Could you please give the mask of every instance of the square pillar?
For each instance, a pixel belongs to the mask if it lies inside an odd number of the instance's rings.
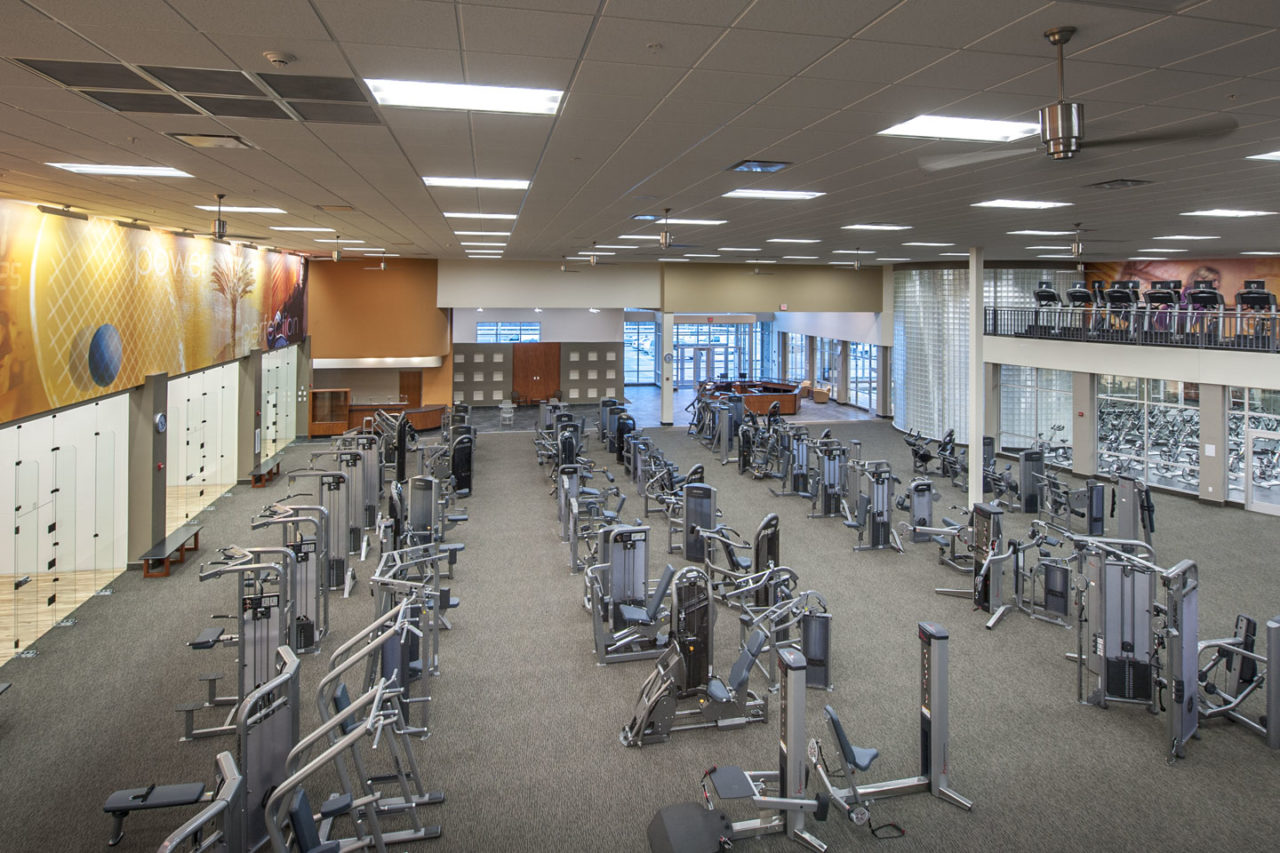
[[[1199,387],[1200,429],[1200,461],[1199,496],[1201,500],[1221,505],[1225,503],[1227,491],[1228,440],[1227,435],[1227,390],[1224,386],[1200,383]],[[1248,463],[1244,468],[1248,472]]]
[[[166,495],[167,433],[158,428],[157,416],[163,414],[167,420],[167,398],[168,374],[160,373],[146,376],[143,384],[129,391],[130,410],[128,432],[129,499],[127,510],[127,555],[132,562],[166,535]]]
[[[1074,372],[1072,385],[1073,403],[1072,442],[1072,472],[1078,476],[1089,478],[1097,475],[1097,417],[1096,376],[1090,373]]]
[[[969,253],[969,345],[968,362],[969,394],[967,418],[968,446],[968,502],[970,506],[982,502],[984,498],[981,467],[982,463],[982,443],[983,431],[986,425],[986,386],[983,356],[984,309],[983,302],[983,248],[974,246]]]
[[[660,397],[661,401],[660,414],[660,423],[665,426],[674,424],[674,375],[676,367],[675,337],[674,332],[674,314],[663,312],[661,322],[661,353],[659,369],[661,380]]]

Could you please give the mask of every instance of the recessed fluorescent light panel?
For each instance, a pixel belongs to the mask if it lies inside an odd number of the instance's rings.
[[[422,180],[427,187],[458,188],[470,188],[524,190],[528,188],[530,182],[526,180],[510,179],[497,179],[462,177],[423,176]]]
[[[901,262],[910,261],[910,258],[900,257],[879,257],[874,260],[884,262]]]
[[[366,241],[358,239],[334,238],[315,238],[314,242],[341,244],[364,244]]]
[[[783,259],[804,260],[813,260],[818,259],[818,256],[783,256]]]
[[[454,231],[454,235],[461,236],[490,237],[503,237],[510,236],[512,232],[508,231]]]
[[[451,218],[468,219],[489,219],[496,220],[513,221],[517,219],[517,214],[478,213],[466,212],[444,212],[443,216]]]
[[[1280,251],[1246,251],[1241,253],[1242,255],[1253,256],[1280,256]]]
[[[1219,235],[1168,235],[1166,236],[1159,236],[1151,238],[1154,240],[1173,240],[1178,241],[1205,240],[1220,239]]]
[[[1280,150],[1266,153],[1248,156],[1244,159],[1257,160],[1275,161],[1280,160]]]
[[[583,251],[578,254],[585,256],[612,256],[616,255],[616,252],[608,251]]]
[[[729,220],[717,219],[668,218],[655,214],[638,214],[631,217],[633,220],[649,222],[661,222],[672,225],[703,226],[713,226],[726,224]]]
[[[940,253],[940,257],[968,257],[970,253],[960,252],[948,252],[944,253]]]
[[[823,196],[826,192],[752,189],[737,189],[722,195],[727,198],[743,198],[773,200],[807,200]]]
[[[193,177],[189,173],[172,167],[162,166],[145,166],[111,165],[64,163],[46,163],[46,165],[78,174],[104,176],[170,177],[183,178]]]
[[[946,242],[903,242],[902,246],[933,247],[947,247],[954,246],[954,243]]]
[[[1271,215],[1276,215],[1275,211],[1246,210],[1232,209],[1205,209],[1180,213],[1180,215],[1189,216],[1219,217],[1226,218],[1244,218]]]
[[[856,249],[854,250],[832,250],[832,254],[855,254],[860,255],[871,254],[875,254],[876,250],[866,250]]]
[[[773,259],[760,259],[756,260],[750,259],[744,259],[744,263],[755,264],[771,264],[779,262]]]
[[[758,173],[774,173],[780,171],[792,163],[781,161],[749,160],[742,160],[727,169],[731,171]]]
[[[660,262],[689,262],[689,258],[677,258],[665,257],[657,259]]]
[[[605,244],[599,244],[594,248],[601,249],[625,249],[630,250],[638,248],[637,246],[631,245]]]
[[[647,235],[627,234],[623,234],[618,236],[618,239],[637,240],[644,240],[646,241],[651,240],[656,241],[660,240],[660,235]]]
[[[1034,123],[1002,121],[970,118],[928,115],[922,115],[881,131],[877,135],[993,142],[1006,142],[1033,136],[1040,132],[1039,125]]]
[[[809,244],[813,244],[821,242],[819,239],[797,238],[770,238],[765,242],[774,243]]]
[[[686,253],[685,258],[718,258],[722,255],[717,254]]]
[[[1039,236],[1072,236],[1076,232],[1067,230],[1040,230],[1029,229],[1025,230],[1016,230],[1005,233],[1012,235]]]
[[[1143,249],[1136,250],[1141,253],[1151,252],[1164,253],[1184,253],[1190,251],[1186,249],[1174,248],[1143,248]]]
[[[334,228],[306,226],[271,226],[270,230],[286,232],[335,232]]]
[[[460,245],[474,247],[504,247],[508,244],[505,242],[486,242],[482,241],[476,242],[460,241]]]
[[[1066,251],[1071,249],[1071,245],[1036,245],[1024,247],[1028,250],[1057,251]]]
[[[1069,254],[1042,254],[1037,256],[1038,258],[1051,259],[1072,259],[1076,256]]]
[[[1004,199],[996,199],[972,204],[973,207],[994,208],[1022,209],[1026,210],[1033,209],[1045,209],[1072,206],[1072,203],[1030,200]]]
[[[1127,258],[1131,261],[1163,261],[1168,259],[1165,257],[1153,256],[1138,256]]]
[[[396,80],[366,78],[365,82],[379,105],[422,108],[544,115],[555,115],[564,96],[561,90]]]
[[[905,230],[910,230],[912,226],[899,225],[879,223],[868,223],[866,224],[856,224],[841,227],[845,230],[889,231]]]
[[[719,247],[718,252],[758,252],[763,251],[759,248],[737,247]]]
[[[224,205],[220,209],[222,213],[248,213],[271,214],[283,214],[287,212],[282,209],[274,207],[228,206]],[[195,205],[196,209],[213,212],[217,212],[219,207],[215,205]]]

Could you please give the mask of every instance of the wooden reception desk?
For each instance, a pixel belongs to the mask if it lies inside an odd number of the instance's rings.
[[[800,397],[798,384],[773,381],[732,381],[709,383],[711,396],[719,397],[731,394],[741,394],[744,399],[744,405],[746,409],[759,415],[766,415],[771,404],[775,402],[779,402],[779,415],[793,415],[798,412]]]

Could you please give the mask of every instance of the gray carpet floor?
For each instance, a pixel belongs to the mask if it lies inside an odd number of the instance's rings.
[[[934,595],[933,588],[964,580],[937,563],[935,546],[908,546],[908,553],[852,552],[855,536],[836,519],[807,519],[808,501],[770,496],[767,484],[739,477],[734,466],[721,468],[682,428],[646,430],[679,466],[705,462],[726,521],[746,534],[770,510],[782,515],[782,560],[828,599],[833,613],[834,692],[807,691],[808,733],[826,738],[821,705],[834,704],[854,742],[882,752],[866,781],[914,775],[918,751],[918,620],[936,620],[951,630],[951,780],[976,805],[970,814],[924,795],[875,805],[874,822],[896,821],[908,831],[902,840],[878,842],[863,828],[835,821],[809,826],[836,851],[883,845],[897,850],[1145,850],[1155,847],[1272,850],[1280,833],[1280,756],[1238,726],[1211,724],[1174,767],[1165,763],[1164,722],[1133,706],[1101,710],[1075,704],[1075,666],[1062,657],[1075,643],[1072,632],[1013,614],[993,632],[965,600]],[[530,432],[484,433],[477,442],[475,490],[453,539],[467,543],[452,587],[462,602],[442,643],[442,673],[433,683],[432,736],[417,745],[433,786],[449,798],[431,812],[445,836],[418,848],[465,851],[644,851],[646,824],[662,805],[697,799],[702,771],[717,764],[767,770],[777,764],[777,707],[771,703],[769,723],[737,730],[676,733],[670,743],[627,750],[618,741],[650,662],[596,666],[580,577],[569,574],[567,547],[559,542],[548,473],[535,464]],[[196,565],[222,543],[271,544],[274,531],[248,532],[248,519],[262,504],[287,492],[279,484],[265,490],[236,487],[205,516],[204,551],[163,581],[129,572],[114,583],[115,594],[83,605],[74,628],[58,629],[39,641],[40,656],[0,666],[0,679],[16,684],[0,701],[0,849],[91,850],[104,848],[110,822],[100,804],[116,787],[211,778],[213,756],[226,742],[177,743],[182,721],[174,706],[200,697],[197,673],[231,669],[230,649],[196,653],[184,646],[235,594],[226,582],[198,583]],[[1201,637],[1228,635],[1238,611],[1264,620],[1280,613],[1275,554],[1280,553],[1280,526],[1274,519],[1160,494],[1155,539],[1163,563],[1189,556],[1201,565]],[[333,600],[333,634],[322,655],[303,660],[304,698],[314,690],[330,650],[372,618],[372,602],[363,583],[352,598]],[[899,435],[883,422],[834,424],[837,437],[862,439],[865,458],[887,458],[906,481],[910,457]],[[153,812],[130,816],[121,850],[151,850],[186,814]],[[726,669],[736,654],[737,619],[722,610],[716,628],[716,660]],[[738,850],[795,849],[775,838],[738,843]],[[283,468],[301,467],[312,444],[287,448]],[[962,493],[943,483],[941,509],[962,501]],[[641,512],[633,490],[626,485],[626,518]],[[649,560],[655,575],[670,558],[656,547]],[[653,515],[654,543],[667,541],[659,516]],[[1006,534],[1020,535],[1027,519],[1013,516]],[[356,566],[367,581],[374,560]],[[304,727],[315,721],[305,700]]]

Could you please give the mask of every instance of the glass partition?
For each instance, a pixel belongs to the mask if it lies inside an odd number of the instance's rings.
[[[788,349],[787,356],[787,373],[785,379],[789,382],[801,382],[808,378],[807,336],[802,334],[788,333],[787,338]]]
[[[1280,432],[1280,391],[1233,386],[1228,389],[1229,410],[1228,418],[1228,500],[1244,502],[1246,498],[1245,489],[1245,470],[1252,470],[1256,485],[1260,482],[1270,488],[1271,468],[1245,465],[1246,446],[1246,430],[1269,432]],[[1254,462],[1266,461],[1264,456]]]
[[[1098,379],[1097,413],[1098,469],[1101,474],[1125,474],[1141,478],[1151,485],[1192,493],[1199,492],[1199,443],[1200,421],[1198,384],[1101,374]]]
[[[999,442],[1001,451],[1016,453],[1039,444],[1044,447],[1046,463],[1066,467],[1070,467],[1072,456],[1072,372],[1009,365],[1000,365],[1000,380],[999,415],[1000,431]]]
[[[653,322],[624,322],[624,380],[626,384],[636,384],[649,385],[658,383],[658,375],[655,368],[657,363],[657,324]]]
[[[879,346],[857,342],[849,342],[848,390],[849,403],[872,412],[876,411],[878,403],[878,366]]]

